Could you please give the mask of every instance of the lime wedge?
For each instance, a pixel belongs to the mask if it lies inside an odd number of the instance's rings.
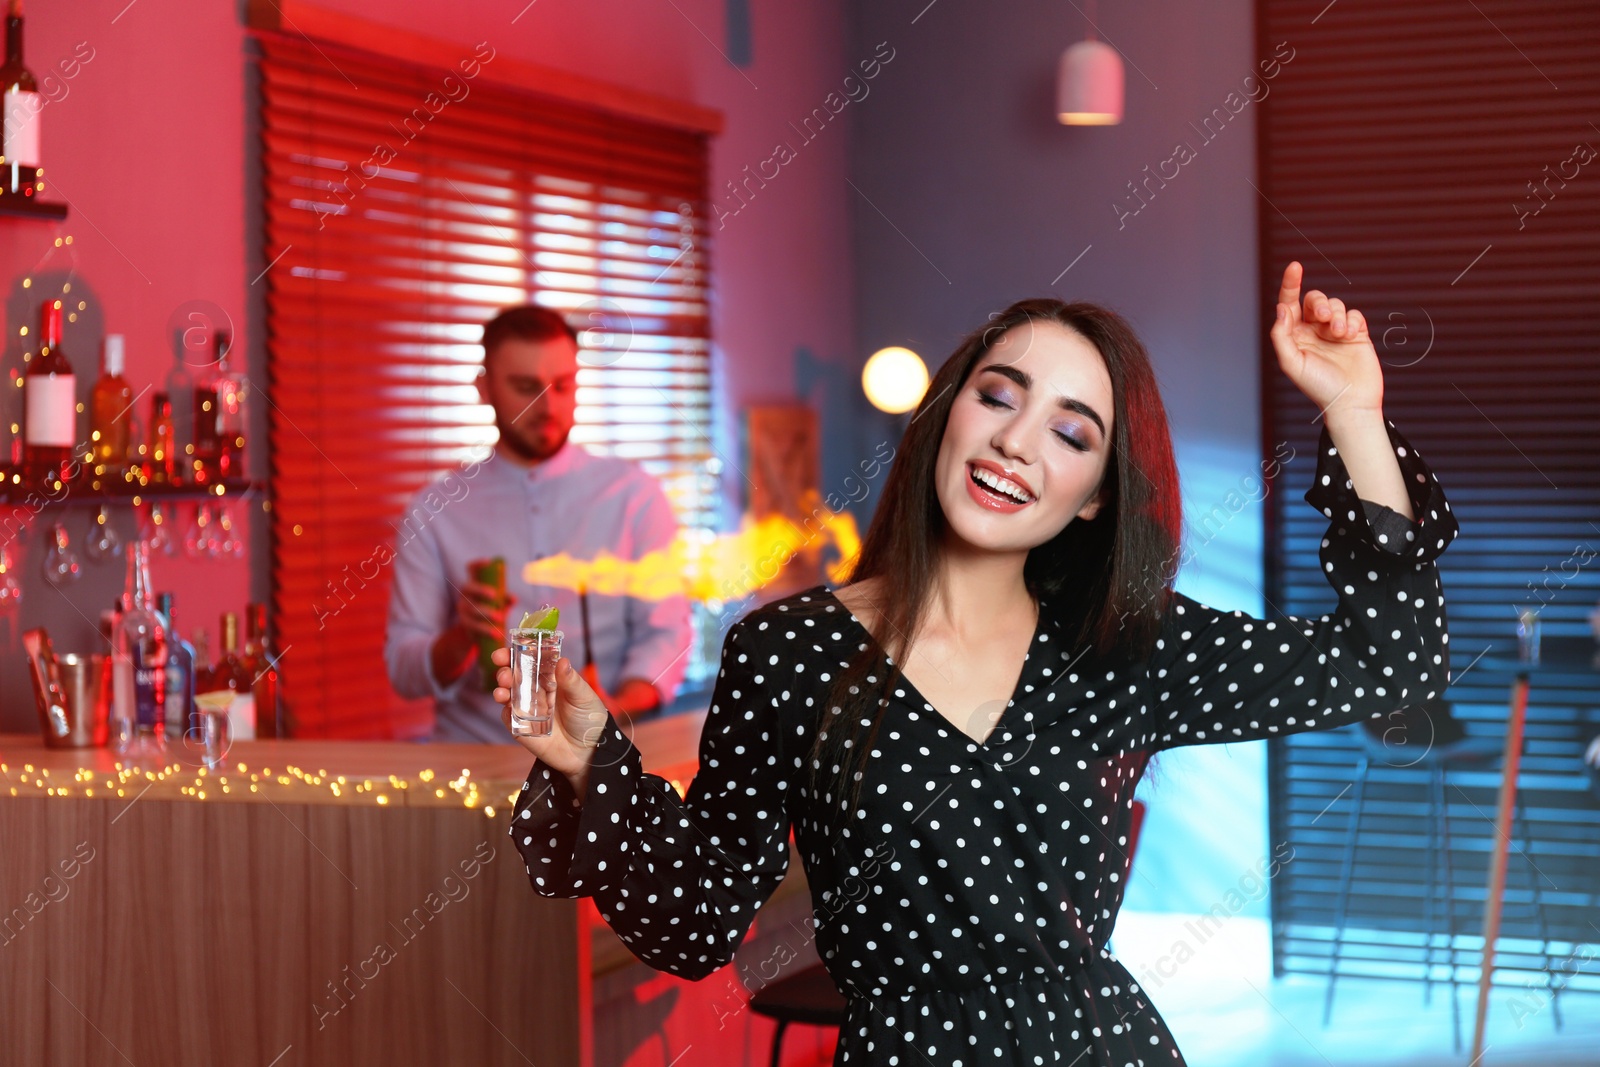
[[[217,712],[226,711],[234,700],[236,694],[233,690],[224,689],[215,691],[196,694],[194,698],[197,705],[206,710]]]
[[[555,630],[559,617],[559,609],[554,606],[547,605],[535,612],[526,612],[519,624],[519,629]]]

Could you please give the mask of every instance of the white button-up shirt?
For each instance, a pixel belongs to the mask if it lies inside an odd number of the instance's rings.
[[[668,547],[678,532],[677,518],[657,481],[631,460],[597,456],[570,440],[548,460],[526,468],[493,452],[489,458],[446,473],[416,494],[397,531],[385,654],[390,682],[406,698],[434,697],[436,709],[435,741],[511,742],[499,705],[480,687],[476,663],[450,685],[441,686],[432,674],[430,649],[437,637],[455,622],[455,604],[471,560],[502,556],[506,561],[506,590],[516,598],[510,617],[548,602],[559,607],[564,656],[580,668],[586,660],[577,589],[527,584],[523,564],[563,553],[577,560],[591,560],[604,551],[629,561]],[[655,601],[588,591],[590,652],[603,687],[613,692],[626,677],[652,681],[667,704],[687,671],[692,633],[687,596],[679,595]]]

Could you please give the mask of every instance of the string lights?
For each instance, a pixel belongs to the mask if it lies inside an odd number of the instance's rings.
[[[172,763],[158,770],[132,768],[117,762],[111,772],[82,767],[71,772],[70,781],[59,772],[29,762],[16,765],[0,762],[0,788],[13,797],[37,797],[102,799],[136,797],[151,791],[156,799],[208,802],[247,800],[252,796],[287,803],[369,803],[379,806],[434,807],[459,805],[493,818],[498,810],[489,786],[474,781],[470,769],[463,769],[457,777],[444,782],[433,769],[423,769],[413,778],[391,774],[384,777],[333,775],[323,768],[314,772],[292,764],[278,771],[265,767],[252,771],[243,761],[214,771]],[[674,777],[669,781],[680,797],[685,796],[685,783]],[[504,807],[509,811],[521,786],[504,796]]]
[[[82,767],[71,772],[70,781],[48,768],[29,763],[16,765],[0,762],[0,787],[12,797],[38,797],[125,798],[153,791],[156,799],[216,802],[225,797],[245,801],[251,796],[293,804],[338,802],[411,807],[463,806],[493,818],[498,810],[488,786],[480,787],[468,769],[446,782],[433,769],[423,769],[413,778],[391,774],[380,778],[331,775],[324,768],[314,772],[292,764],[277,772],[266,766],[254,771],[242,762],[213,771],[174,763],[157,770],[126,767],[118,761],[111,772]],[[675,777],[669,781],[681,798],[685,794],[685,784]],[[512,807],[520,787],[505,795],[504,808]]]

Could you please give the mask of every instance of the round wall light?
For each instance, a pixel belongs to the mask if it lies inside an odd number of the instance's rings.
[[[862,386],[868,400],[878,409],[891,414],[900,414],[915,408],[920,402],[928,387],[930,376],[922,359],[915,352],[903,347],[893,346],[878,350],[867,360],[862,373]]]

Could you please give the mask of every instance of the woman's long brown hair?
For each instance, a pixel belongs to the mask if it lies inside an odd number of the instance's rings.
[[[946,524],[935,486],[935,465],[951,408],[978,362],[1006,330],[1032,322],[1060,324],[1087,339],[1100,353],[1112,381],[1114,414],[1104,502],[1093,520],[1072,519],[1056,537],[1030,551],[1024,566],[1024,583],[1035,600],[1049,600],[1071,651],[1090,646],[1097,656],[1141,660],[1151,655],[1170,592],[1181,541],[1181,499],[1166,414],[1146,350],[1128,323],[1117,313],[1092,303],[1029,298],[1015,303],[966,337],[935,375],[901,441],[849,582],[880,578],[882,589],[894,591],[873,605],[879,613],[878,652],[870,641],[832,682],[809,756],[811,789],[836,816],[847,817],[854,807],[887,701],[913,645],[929,601]],[[892,661],[881,685],[874,670],[883,653]]]

